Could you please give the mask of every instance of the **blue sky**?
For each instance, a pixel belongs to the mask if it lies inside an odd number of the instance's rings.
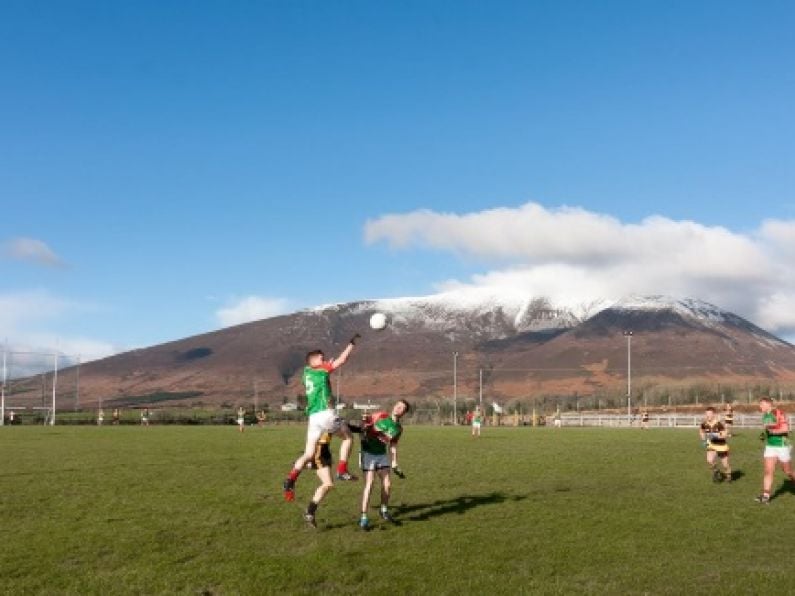
[[[0,3],[0,244],[0,336],[17,345],[99,353],[176,339],[249,318],[330,302],[408,295],[497,283],[544,294],[544,279],[567,276],[575,280],[551,293],[572,296],[631,291],[690,294],[735,309],[779,334],[795,330],[795,286],[788,280],[795,216],[795,79],[792,2],[300,2],[6,2]],[[523,245],[527,236],[560,240],[559,250],[546,250],[550,243]],[[489,246],[490,237],[519,238],[510,248]],[[705,253],[707,267],[688,269]],[[641,258],[633,253],[638,242],[646,244]],[[617,237],[624,244],[604,250]]]

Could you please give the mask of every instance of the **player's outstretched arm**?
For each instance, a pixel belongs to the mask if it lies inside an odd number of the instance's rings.
[[[335,370],[343,365],[344,365],[354,348],[356,341],[361,337],[357,332],[351,339],[346,347],[343,351],[333,362],[333,367]]]

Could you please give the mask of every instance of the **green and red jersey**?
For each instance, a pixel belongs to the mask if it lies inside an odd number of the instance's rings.
[[[332,394],[330,378],[330,373],[336,370],[332,361],[322,363],[318,367],[305,366],[302,377],[307,400],[306,414],[310,415],[330,409],[332,406]]]
[[[762,421],[765,428],[766,440],[766,445],[773,447],[785,447],[791,445],[788,436],[789,430],[789,426],[786,414],[779,409],[774,409],[763,414]]]
[[[388,413],[382,411],[367,417],[364,422],[364,427],[362,433],[362,442],[361,447],[362,451],[370,454],[377,455],[385,454],[387,450],[387,446],[397,443],[402,433],[402,425],[391,417]]]

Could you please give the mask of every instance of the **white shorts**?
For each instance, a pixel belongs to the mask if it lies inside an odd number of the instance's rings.
[[[362,451],[360,454],[360,463],[362,471],[376,471],[382,469],[387,469],[391,468],[390,459],[388,454],[373,454]]]
[[[237,424],[241,426],[244,424],[244,419],[242,418],[238,418],[237,420]]]
[[[307,441],[317,442],[324,433],[336,434],[342,426],[342,419],[331,409],[323,411],[314,413],[309,416],[309,422],[307,436]]]
[[[771,458],[776,457],[781,463],[787,463],[791,461],[791,446],[784,446],[780,447],[772,446],[766,446],[764,452],[764,458]]]
[[[472,427],[475,428],[480,429],[481,427],[481,422],[473,421],[472,423]]]

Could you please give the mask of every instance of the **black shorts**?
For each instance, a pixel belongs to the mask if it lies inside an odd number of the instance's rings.
[[[311,469],[315,469],[315,470],[326,467],[330,467],[332,464],[332,456],[330,447],[328,443],[320,443],[316,448],[314,455],[307,465]]]

